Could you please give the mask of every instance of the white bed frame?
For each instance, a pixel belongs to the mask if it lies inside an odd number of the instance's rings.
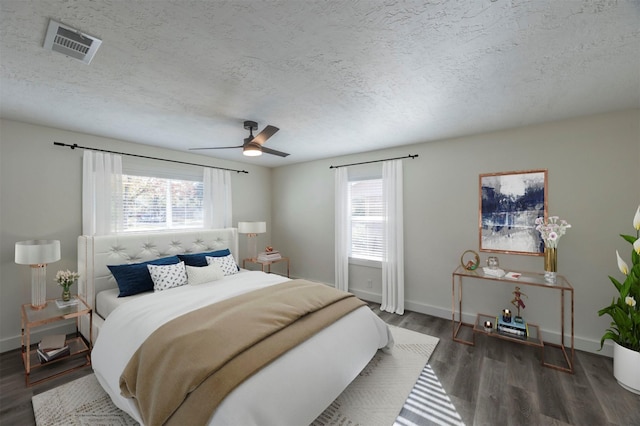
[[[122,234],[101,236],[79,236],[78,241],[78,270],[80,277],[78,281],[78,288],[79,296],[94,310],[96,306],[96,295],[101,291],[117,287],[117,284],[107,266],[142,262],[154,259],[178,254],[193,253],[217,250],[228,248],[238,263],[238,234],[236,228],[173,232],[161,232]],[[105,320],[94,311],[92,317],[92,327],[91,334],[93,343],[98,338],[99,331]],[[84,337],[89,339],[89,318],[82,316],[80,326],[80,330]]]

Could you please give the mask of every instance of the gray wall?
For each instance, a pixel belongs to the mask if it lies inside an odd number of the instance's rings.
[[[78,133],[6,120],[0,120],[0,352],[20,346],[20,306],[31,301],[29,266],[14,264],[14,242],[31,239],[57,239],[61,241],[61,260],[47,266],[47,298],[60,297],[61,290],[54,281],[55,273],[61,269],[77,270],[77,238],[81,233],[81,204],[82,150],[54,146],[53,141],[156,157],[249,171],[249,174],[232,173],[233,209],[233,226],[239,221],[267,220],[267,234],[258,236],[260,247],[270,242],[271,226],[271,169],[215,159],[205,156],[179,152]],[[164,162],[154,162],[164,168],[189,168],[193,172],[194,166],[179,166]],[[240,252],[243,257],[246,250],[245,236],[240,235]]]
[[[419,159],[404,160],[405,286],[406,308],[451,319],[451,274],[458,264],[462,252],[468,249],[478,250],[478,180],[481,173],[540,169],[548,169],[549,213],[568,220],[573,226],[560,241],[558,250],[559,273],[565,275],[575,288],[575,320],[576,348],[595,352],[609,319],[597,317],[597,310],[609,303],[616,292],[606,276],[619,274],[614,251],[618,249],[629,257],[630,245],[618,237],[620,233],[633,233],[632,220],[640,200],[640,109],[619,112],[428,143],[278,168],[273,173],[274,243],[282,252],[291,256],[293,275],[330,283],[334,283],[334,185],[334,172],[329,166],[419,153]],[[463,311],[469,321],[479,312],[493,313],[510,306],[514,286],[475,280],[465,286]],[[528,297],[524,318],[541,326],[545,340],[558,341],[560,309],[559,296],[557,291],[522,287]],[[350,270],[350,290],[366,299],[379,301],[381,292],[380,269],[351,265]],[[498,254],[501,266],[506,270],[543,271],[543,257]],[[490,253],[480,252],[483,263]],[[599,353],[610,354],[608,348]],[[370,278],[373,286],[366,286]]]
[[[259,236],[258,248],[270,243],[291,258],[291,275],[333,284],[334,280],[334,201],[333,172],[328,166],[419,153],[419,159],[404,160],[406,309],[451,318],[451,275],[464,249],[478,250],[478,175],[482,173],[538,169],[548,169],[549,213],[567,219],[573,226],[559,243],[559,273],[566,275],[575,288],[576,347],[595,352],[609,320],[597,317],[597,310],[610,302],[615,292],[606,275],[618,275],[614,250],[629,251],[629,246],[617,234],[632,232],[631,222],[640,199],[640,110],[631,110],[448,140],[436,141],[394,149],[269,169],[55,129],[10,121],[0,120],[0,352],[19,346],[21,304],[30,302],[29,267],[13,264],[15,241],[37,238],[61,239],[62,259],[48,268],[48,297],[58,297],[59,291],[52,279],[58,269],[76,269],[76,239],[81,230],[81,152],[53,146],[53,140],[133,153],[249,170],[249,175],[233,174],[233,197],[234,225],[240,220],[267,220],[267,234]],[[464,311],[469,320],[478,312],[494,312],[510,305],[512,286],[481,281],[466,285]],[[540,325],[547,340],[557,339],[559,311],[558,294],[551,290],[525,290],[528,296],[524,317],[529,321]],[[380,269],[354,266],[350,268],[350,290],[366,299],[380,301]],[[498,255],[503,269],[542,271],[542,257]],[[240,236],[241,254],[247,242]],[[480,252],[483,262],[489,254]]]

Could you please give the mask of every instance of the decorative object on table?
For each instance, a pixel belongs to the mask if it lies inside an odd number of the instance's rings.
[[[60,240],[29,240],[15,243],[15,263],[20,264],[26,264],[31,266],[31,309],[43,309],[46,305],[46,264],[60,260]]]
[[[489,256],[487,259],[487,265],[489,269],[493,269],[494,270],[499,268],[499,261],[497,257],[495,256]]]
[[[616,250],[618,268],[625,276],[624,282],[619,282],[616,278],[609,276],[610,280],[618,291],[617,297],[613,299],[610,305],[598,311],[599,316],[606,314],[613,319],[601,340],[601,350],[605,340],[609,339],[614,342],[613,360],[614,364],[614,376],[620,385],[630,391],[640,395],[640,310],[638,304],[640,300],[640,205],[633,219],[633,226],[636,231],[636,236],[620,234],[623,239],[632,244],[631,257],[632,264],[631,269]]]
[[[520,278],[522,274],[518,272],[507,272],[509,273],[505,274],[505,278],[513,279],[516,280]]]
[[[510,302],[517,308],[517,314],[515,318],[515,323],[522,323],[524,322],[520,314],[520,309],[524,309],[526,306],[522,300],[522,296],[528,298],[528,296],[522,292],[521,293],[520,287],[516,286],[514,291],[511,293],[514,295],[514,299]]]
[[[498,317],[496,320],[496,328],[498,332],[512,336],[523,338],[529,337],[528,325],[524,321],[520,323],[513,321],[507,321],[502,317]]]
[[[544,259],[545,281],[552,284],[556,284],[557,266],[557,247],[560,237],[565,234],[567,229],[572,227],[569,223],[564,220],[560,220],[558,216],[550,216],[547,221],[542,217],[538,217],[535,221],[536,229],[539,233],[544,243]]]
[[[497,268],[483,267],[483,271],[485,275],[492,276],[492,277],[501,278],[506,275],[506,273],[503,269],[499,268]]]
[[[70,354],[70,348],[66,343],[66,337],[63,333],[58,335],[49,335],[44,337],[39,344],[36,352],[41,363],[45,363]]]
[[[257,260],[263,262],[273,261],[278,260],[282,258],[281,254],[277,251],[272,249],[271,251],[267,252],[263,252],[258,254]]]
[[[532,255],[542,255],[540,236],[535,231],[532,219],[539,216],[547,217],[547,170],[533,170],[529,171],[505,172],[479,175],[479,239],[480,251]]]
[[[67,301],[65,301],[61,299],[56,299],[55,302],[57,306],[59,309],[66,308],[66,307],[78,305],[79,301],[77,297],[73,296],[71,296],[71,298]]]
[[[61,288],[63,289],[62,294],[62,301],[67,302],[71,300],[70,287],[76,282],[80,275],[76,272],[73,272],[69,270],[63,271],[61,270],[56,273],[56,281]]]
[[[511,323],[511,321],[512,315],[510,310],[509,309],[504,309],[502,312],[501,320],[506,323]]]
[[[273,247],[272,246],[268,246],[265,248],[265,252],[269,253],[274,251]]]
[[[247,235],[247,241],[248,257],[252,259],[257,259],[257,235],[266,232],[266,222],[238,222],[238,232]]]
[[[465,250],[461,256],[460,262],[463,268],[469,271],[475,271],[479,265],[480,261],[480,257],[479,257],[478,253],[472,250]]]
[[[489,332],[488,333],[493,331],[493,326],[492,322],[487,320],[486,322],[485,320],[483,327],[485,332]]]

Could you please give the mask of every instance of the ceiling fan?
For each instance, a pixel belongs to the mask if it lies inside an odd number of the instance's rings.
[[[258,134],[254,138],[253,131],[257,131],[257,122],[248,120],[244,122],[244,128],[250,131],[249,137],[244,139],[244,144],[237,146],[216,147],[200,148],[190,148],[190,150],[226,149],[237,148],[242,148],[244,156],[259,156],[263,153],[266,153],[283,157],[287,156],[290,154],[264,147],[264,143],[280,129],[276,127],[268,125]]]

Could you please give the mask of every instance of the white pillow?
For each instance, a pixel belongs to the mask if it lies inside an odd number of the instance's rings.
[[[188,282],[189,285],[196,285],[208,282],[219,280],[223,278],[224,274],[222,270],[218,264],[214,262],[207,266],[201,267],[197,267],[186,265],[186,269]]]
[[[232,275],[238,273],[239,269],[232,254],[229,255],[221,257],[214,257],[206,256],[207,263],[210,264],[214,263],[218,264],[222,271],[225,276]]]
[[[187,276],[184,262],[178,262],[180,263],[168,265],[156,265],[148,264],[147,266],[154,285],[154,291],[161,291],[187,284]]]

